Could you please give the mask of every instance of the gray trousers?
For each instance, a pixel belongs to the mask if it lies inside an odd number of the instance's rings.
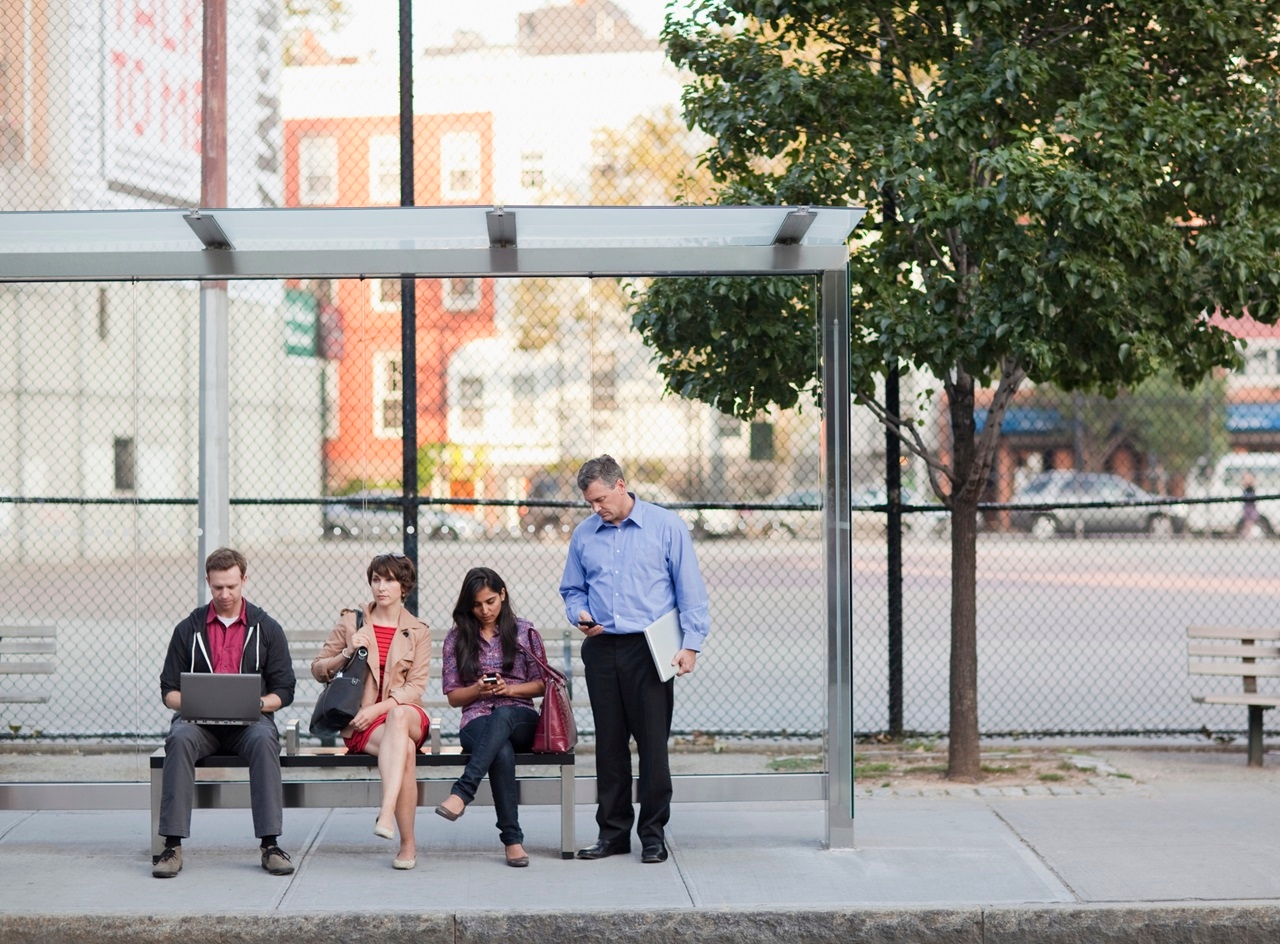
[[[282,833],[282,792],[278,733],[273,718],[264,716],[252,725],[199,725],[175,717],[165,741],[165,756],[162,777],[162,796],[158,833],[163,836],[189,837],[191,816],[195,793],[195,762],[213,754],[237,755],[248,760],[251,804],[255,837],[277,836]]]

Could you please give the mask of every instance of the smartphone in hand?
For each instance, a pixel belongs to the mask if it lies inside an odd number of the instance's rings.
[[[481,680],[484,685],[495,685],[498,683],[499,677],[496,673],[488,673],[483,675]]]

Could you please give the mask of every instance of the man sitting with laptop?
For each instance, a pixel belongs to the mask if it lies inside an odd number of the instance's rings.
[[[176,712],[166,739],[159,832],[165,837],[165,849],[152,868],[155,878],[175,877],[182,867],[181,840],[189,836],[195,785],[195,762],[212,754],[236,754],[248,760],[254,834],[261,839],[261,866],[272,875],[288,875],[295,870],[289,856],[277,844],[282,828],[282,794],[278,733],[272,713],[293,702],[296,679],[282,626],[260,608],[242,599],[248,564],[243,554],[231,548],[218,548],[206,560],[206,576],[212,603],[197,608],[173,630],[160,679],[164,704]]]

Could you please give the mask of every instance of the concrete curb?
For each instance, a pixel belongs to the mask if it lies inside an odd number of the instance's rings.
[[[740,909],[669,909],[649,911],[504,912],[490,911],[405,914],[266,914],[158,916],[138,915],[0,915],[0,939],[8,944],[255,944],[332,944],[512,944],[595,944],[602,940],[628,944],[696,941],[700,944],[955,944],[1270,944],[1280,938],[1280,904],[1206,904],[1139,906],[1134,904],[992,908],[868,910]]]

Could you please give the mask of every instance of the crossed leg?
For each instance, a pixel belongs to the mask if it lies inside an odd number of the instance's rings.
[[[365,747],[365,752],[378,757],[379,771],[383,789],[382,804],[377,819],[380,825],[394,819],[399,830],[400,844],[398,859],[415,859],[415,838],[414,831],[417,803],[416,758],[417,745],[423,734],[421,715],[417,708],[399,705],[389,711],[385,722],[374,731]]]

